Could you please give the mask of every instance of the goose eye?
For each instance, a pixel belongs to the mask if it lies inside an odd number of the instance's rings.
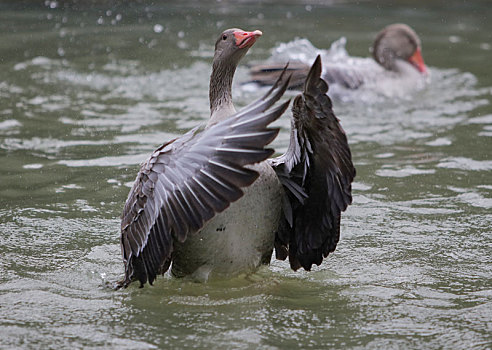
[[[226,40],[227,39],[227,35],[224,34],[222,37],[222,40]]]

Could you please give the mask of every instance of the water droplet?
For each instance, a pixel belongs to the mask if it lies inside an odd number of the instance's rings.
[[[155,24],[153,28],[154,32],[157,33],[161,33],[163,30],[163,26],[159,24]]]
[[[457,43],[461,41],[461,38],[458,36],[456,36],[452,35],[454,36],[449,36],[448,40],[452,43]]]
[[[491,45],[488,43],[481,43],[480,46],[481,49],[484,50],[489,50],[491,49]]]
[[[41,169],[43,166],[43,164],[37,163],[33,163],[31,164],[27,164],[23,165],[23,168],[26,169]]]

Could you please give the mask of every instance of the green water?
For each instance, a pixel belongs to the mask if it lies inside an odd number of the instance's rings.
[[[0,3],[0,348],[94,348],[327,349],[492,349],[492,70],[492,7],[488,1],[380,2],[336,2],[327,5],[274,1],[261,4],[220,2],[136,2],[132,3],[80,1],[74,4],[52,1],[40,3],[8,1]],[[276,44],[307,36],[315,46],[327,49],[332,41],[344,36],[348,39],[347,50],[352,56],[365,56],[378,29],[391,22],[409,23],[421,35],[424,57],[431,71],[431,82],[425,89],[400,99],[334,101],[335,111],[347,133],[358,174],[354,186],[354,202],[342,218],[342,236],[336,252],[312,272],[291,272],[286,262],[272,261],[271,265],[246,278],[203,284],[162,277],[151,287],[111,291],[104,284],[122,277],[123,271],[119,246],[119,216],[140,162],[161,143],[208,119],[208,80],[215,37],[225,28],[261,29],[264,34],[244,59],[244,63],[267,59]],[[237,84],[234,97],[240,107],[263,92],[243,89]],[[274,145],[281,152],[288,145],[288,117],[277,123],[283,128]],[[237,82],[247,80],[247,68],[239,67]]]

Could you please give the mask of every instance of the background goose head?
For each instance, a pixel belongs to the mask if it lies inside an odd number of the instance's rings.
[[[415,31],[406,24],[391,24],[380,31],[376,37],[372,50],[374,59],[385,68],[392,71],[399,71],[398,60],[402,60],[406,61],[415,67],[421,74],[427,74],[427,68],[422,57],[421,48],[421,42]]]

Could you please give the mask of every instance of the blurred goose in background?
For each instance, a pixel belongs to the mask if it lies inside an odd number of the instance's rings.
[[[322,78],[330,84],[336,84],[348,89],[357,89],[363,85],[373,85],[384,79],[399,79],[411,78],[420,79],[427,76],[427,69],[422,56],[421,42],[414,30],[405,24],[390,24],[377,34],[371,50],[375,64],[371,64],[361,58],[349,57],[344,50],[342,57],[331,59],[329,53],[324,59],[324,66]],[[250,69],[251,81],[263,85],[271,85],[276,81],[286,62],[274,62],[255,65]],[[301,88],[310,68],[308,62],[290,60],[288,71],[292,76],[289,88],[294,89]],[[318,54],[320,50],[316,49],[310,43],[313,53]],[[291,49],[294,57],[297,48],[292,46]],[[334,46],[331,50],[337,49],[337,45]]]
[[[289,258],[291,267],[295,270],[301,267],[308,270],[334,250],[339,239],[341,214],[352,201],[351,186],[355,173],[346,136],[332,110],[332,104],[326,93],[329,87],[320,77],[322,60],[318,57],[306,77],[303,92],[295,98],[292,109],[292,127],[290,144],[286,153],[278,158],[268,159],[274,151],[266,147],[276,136],[279,130],[268,126],[283,114],[290,101],[274,106],[287,89],[290,80],[282,74],[265,95],[237,112],[232,102],[231,90],[233,77],[239,61],[262,33],[258,31],[248,32],[238,29],[230,29],[223,32],[216,41],[209,90],[211,116],[208,123],[160,146],[142,165],[124,207],[121,224],[121,246],[125,269],[125,277],[116,287],[125,287],[137,279],[142,287],[148,281],[151,285],[158,274],[164,274],[171,266],[171,274],[176,277],[189,276],[202,282],[214,277],[225,278],[255,271],[261,264],[269,264],[274,246],[279,259]]]

